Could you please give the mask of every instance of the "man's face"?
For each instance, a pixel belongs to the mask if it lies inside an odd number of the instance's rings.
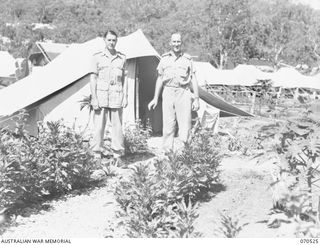
[[[171,38],[170,45],[173,51],[176,52],[181,52],[181,45],[182,43],[180,34],[173,34]]]
[[[117,38],[116,36],[109,33],[108,33],[105,38],[104,41],[105,39],[106,48],[110,50],[114,50],[117,42]]]

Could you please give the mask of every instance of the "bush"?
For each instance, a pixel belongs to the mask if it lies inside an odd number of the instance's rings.
[[[95,166],[93,158],[83,140],[81,136],[59,122],[53,122],[41,123],[38,128],[39,132],[38,137],[30,136],[25,130],[23,124],[18,124],[15,132],[0,130],[0,206],[8,206],[13,205],[18,201],[26,202],[39,199],[43,196],[64,193],[70,190],[88,185],[91,172]]]
[[[150,138],[152,130],[150,125],[147,125],[146,128],[143,127],[140,121],[138,121],[131,127],[126,127],[124,137],[125,137],[124,141],[125,149],[126,156],[128,153],[128,155],[138,153],[144,153],[148,151],[148,147],[147,140]]]
[[[221,213],[220,216],[220,226],[214,229],[214,233],[219,237],[232,238],[236,238],[239,233],[248,223],[240,223],[240,218],[242,217],[233,216],[233,217],[226,214]]]
[[[116,199],[123,211],[118,214],[124,219],[125,228],[129,237],[147,237],[151,238],[178,237],[196,237],[200,235],[194,231],[193,222],[198,216],[196,212],[196,206],[192,206],[191,201],[187,204],[183,201],[178,201],[182,197],[173,195],[175,192],[167,192],[169,185],[175,181],[163,178],[159,183],[159,175],[155,173],[151,173],[149,166],[141,164],[133,168],[134,172],[128,181],[121,181],[117,187],[115,193]],[[172,186],[173,189],[177,190],[178,186]]]
[[[246,156],[255,155],[259,150],[263,149],[262,140],[262,136],[259,134],[253,134],[251,131],[251,134],[245,133],[247,134],[242,134],[238,131],[235,132],[235,137],[229,137],[228,140],[228,150],[231,152],[235,152],[233,151],[239,152],[243,155]]]
[[[198,194],[203,190],[206,190],[206,192],[211,189],[213,185],[217,184],[219,182],[219,178],[220,172],[219,167],[221,160],[221,138],[217,135],[213,134],[212,130],[206,129],[200,129],[196,134],[192,135],[189,143],[185,145],[185,146],[181,153],[176,158],[171,160],[172,163],[176,162],[186,166],[188,170],[189,174],[188,173],[189,178],[188,180],[190,187],[189,193],[191,193],[192,197],[196,196]]]
[[[211,187],[219,182],[219,174],[218,167],[220,162],[218,138],[207,137],[209,132],[202,130],[193,136],[181,153],[176,153],[172,152],[162,159],[157,159],[152,163],[138,165],[132,169],[135,170],[128,180],[122,181],[117,185],[115,193],[116,199],[122,209],[120,217],[124,218],[124,223],[129,237],[198,237],[200,234],[194,231],[193,223],[198,216],[196,212],[196,197],[202,192],[208,192],[212,190]]]
[[[320,181],[319,175],[320,137],[319,129],[320,125],[318,120],[314,120],[307,110],[306,114],[302,115],[295,119],[286,122],[276,135],[278,141],[274,148],[276,154],[274,157],[277,168],[273,183],[271,184],[275,206],[269,222],[270,226],[278,226],[282,223],[292,223],[295,227],[295,236],[301,236],[318,237],[320,233],[319,220],[320,207],[318,201],[317,213],[315,204],[313,199],[319,200],[318,182]],[[282,217],[279,220],[278,216]]]

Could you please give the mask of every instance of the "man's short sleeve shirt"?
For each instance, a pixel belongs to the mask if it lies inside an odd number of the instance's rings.
[[[93,73],[97,75],[97,95],[100,108],[101,107],[117,108],[121,108],[122,104],[123,94],[123,83],[125,74],[126,60],[125,55],[119,52],[113,55],[105,51],[94,54],[92,62],[91,67]]]
[[[188,84],[190,80],[189,78],[193,75],[193,65],[191,56],[187,54],[183,53],[182,53],[178,56],[176,56],[171,50],[170,52],[163,54],[161,59],[157,68],[159,75],[161,75],[165,86],[174,87],[180,87],[188,85]]]

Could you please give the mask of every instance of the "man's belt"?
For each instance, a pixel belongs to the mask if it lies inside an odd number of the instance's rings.
[[[181,82],[177,81],[179,82],[173,82],[173,79],[175,78],[168,78],[170,79],[165,79],[163,82],[165,87],[170,87],[181,88],[185,88],[189,87],[189,82],[184,82],[186,83]]]

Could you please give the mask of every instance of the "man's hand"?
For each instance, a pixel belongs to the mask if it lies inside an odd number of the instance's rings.
[[[153,99],[148,105],[148,109],[151,110],[151,109],[155,109],[156,105],[157,107],[158,101],[157,99]]]
[[[123,108],[127,107],[128,103],[127,97],[125,96],[124,95],[122,102],[122,106]]]
[[[194,111],[198,111],[200,106],[199,105],[199,98],[195,98],[192,104],[192,110]]]
[[[99,110],[100,109],[99,104],[97,98],[92,98],[91,103],[91,107],[92,105],[93,110]]]

